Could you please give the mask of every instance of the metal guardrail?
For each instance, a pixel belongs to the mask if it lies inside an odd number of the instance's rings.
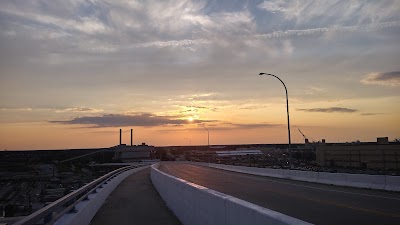
[[[128,166],[115,170],[87,184],[75,191],[69,194],[64,196],[56,201],[41,209],[18,221],[12,225],[33,225],[43,220],[42,224],[52,224],[55,222],[65,214],[68,213],[72,213],[76,212],[75,207],[80,201],[88,200],[88,196],[93,193],[96,193],[97,188],[101,188],[115,177],[124,172],[141,166]]]

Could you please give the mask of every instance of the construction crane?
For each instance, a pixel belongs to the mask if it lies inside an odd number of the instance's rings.
[[[298,128],[299,131],[304,138],[305,142],[305,144],[308,144],[309,142],[309,140],[302,131]]]

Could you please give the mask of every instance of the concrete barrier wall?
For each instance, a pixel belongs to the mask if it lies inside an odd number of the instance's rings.
[[[386,182],[386,177],[388,176],[365,175],[359,174],[347,174],[347,186],[351,186],[355,187],[366,188],[382,190],[385,190]],[[392,177],[394,176],[389,176]]]
[[[385,190],[388,190],[400,192],[400,177],[398,176],[386,176]]]
[[[195,162],[189,162],[193,164],[220,169],[243,173],[264,176],[289,179],[310,182],[329,184],[340,186],[344,186],[382,190],[393,191],[400,192],[400,176],[380,175],[355,174],[339,173],[316,172],[308,171],[290,170],[278,169],[262,168],[238,166],[218,164]]]
[[[90,200],[82,201],[76,205],[76,213],[66,214],[54,223],[56,225],[88,225],[91,221],[104,202],[107,198],[124,179],[132,174],[147,168],[150,166],[144,166],[124,172],[111,180],[101,188],[97,188],[97,193],[90,194],[88,197]]]
[[[151,169],[151,179],[153,184],[169,208],[179,219],[185,225],[246,225],[250,224],[255,225],[266,225],[270,224],[281,225],[285,224],[298,225],[305,225],[309,223],[300,220],[253,204],[213,190],[186,181],[175,177],[158,170],[158,164],[154,164]]]
[[[347,184],[347,174],[341,173],[333,173],[315,172],[308,172],[311,173],[318,173],[318,178],[316,182],[319,183],[327,184],[331,184],[339,186],[350,186],[348,185]]]

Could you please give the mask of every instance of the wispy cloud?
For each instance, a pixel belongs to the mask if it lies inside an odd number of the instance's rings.
[[[280,126],[283,124],[262,123],[248,123],[250,124],[245,123],[241,124],[237,123],[225,123],[230,126],[221,129],[253,129],[264,128],[268,128]]]
[[[102,109],[98,109],[86,107],[70,107],[72,108],[68,108],[58,109],[54,111],[57,113],[68,113],[72,112],[79,113],[96,113],[104,111]]]
[[[186,105],[188,106],[180,106],[184,109],[180,111],[180,112],[184,114],[189,114],[201,112],[208,111],[208,110],[213,111],[217,111],[217,109],[216,107],[204,106],[196,106],[192,105],[194,106]]]
[[[141,48],[156,47],[160,48],[165,47],[179,47],[192,46],[209,44],[212,42],[211,41],[204,39],[196,39],[192,40],[188,39],[184,39],[182,40],[162,41],[151,42],[147,42],[138,44],[131,45],[130,47],[135,48]]]
[[[105,33],[111,30],[101,21],[95,17],[81,17],[74,19],[61,18],[57,16],[51,15],[42,14],[35,12],[23,11],[12,9],[14,7],[4,7],[0,12],[10,16],[14,16],[20,19],[30,20],[30,21],[35,23],[39,25],[47,26],[55,30],[59,29],[67,31],[78,31],[86,34],[90,34]]]
[[[331,107],[327,108],[319,108],[301,109],[297,109],[298,111],[311,112],[316,112],[329,113],[333,113],[337,112],[342,113],[353,113],[359,111],[356,109],[347,108],[339,107]]]
[[[285,2],[286,1],[280,0],[274,0],[270,1],[265,1],[259,4],[258,5],[259,8],[267,11],[274,12],[281,11],[285,11],[285,9],[287,6]]]
[[[150,113],[139,113],[131,115],[117,114],[108,114],[97,116],[89,116],[77,117],[70,120],[62,121],[49,121],[52,123],[56,123],[70,125],[88,125],[92,127],[110,127],[133,126],[151,127],[155,126],[176,125],[182,125],[191,123],[188,120],[182,119],[176,116],[161,116]],[[215,122],[210,120],[197,120],[196,122],[200,123]]]
[[[30,112],[34,109],[30,108],[0,108],[0,111],[19,111],[26,112]]]
[[[300,1],[284,0],[269,0],[258,4],[258,8],[284,17],[285,19],[293,21],[300,26],[310,23],[316,23],[330,25],[336,22],[336,25],[353,24],[376,23],[383,22],[388,18],[395,18],[400,8],[399,2],[390,0],[373,1],[353,0],[351,2],[339,0],[304,0]]]
[[[321,95],[321,94],[326,92],[323,88],[317,87],[311,86],[313,87],[310,87],[304,92],[308,95]]]
[[[279,38],[300,37],[304,36],[321,35],[327,33],[341,33],[364,32],[368,32],[375,31],[386,28],[395,27],[400,27],[400,21],[393,22],[384,22],[380,23],[363,25],[351,26],[342,26],[326,27],[306,29],[287,30],[283,31],[275,31],[270,33],[262,34],[258,34],[254,37],[268,39]]]
[[[266,108],[268,107],[267,105],[259,104],[245,104],[241,105],[238,109],[243,110],[254,110]]]
[[[167,0],[161,2],[156,0],[140,1],[111,1],[107,0],[89,1],[66,1],[56,0],[50,1],[18,2],[7,0],[0,4],[0,15],[2,19],[1,35],[9,40],[19,37],[28,39],[34,47],[28,48],[23,57],[17,57],[20,61],[26,57],[35,62],[54,65],[73,64],[84,62],[90,64],[100,60],[111,61],[119,58],[139,64],[147,64],[150,57],[154,62],[166,60],[169,65],[171,61],[203,63],[205,61],[225,62],[242,61],[256,61],[266,54],[285,57],[292,55],[298,48],[292,40],[269,40],[302,37],[337,32],[372,31],[389,27],[400,27],[400,22],[397,15],[399,4],[395,2],[379,3],[374,2],[356,1],[349,4],[344,1],[307,1],[301,4],[297,1],[265,1],[256,7],[248,7],[250,3],[236,3],[234,8],[226,10],[218,3],[211,3],[207,1],[185,0],[179,2]],[[260,9],[275,13],[260,13]],[[324,21],[325,16],[329,15],[330,21]],[[277,19],[282,26],[275,26]],[[25,54],[29,51],[35,51],[30,54]],[[46,41],[46,45],[39,44]],[[122,59],[117,62],[124,63]],[[353,23],[347,21],[358,21]]]
[[[386,113],[362,113],[359,115],[366,116],[372,116],[379,115],[383,115]]]
[[[206,125],[210,132],[215,131],[223,131],[236,130],[257,129],[263,129],[272,128],[276,127],[283,126],[282,124],[264,123],[235,123],[220,121],[213,121],[213,123],[210,123]],[[157,130],[163,132],[184,131],[203,131],[204,128],[201,126],[205,124],[197,124],[200,126],[196,127],[198,128],[192,127],[181,129],[176,128],[168,129],[163,129]]]
[[[92,108],[88,107],[23,107],[19,108],[13,107],[2,107],[1,106],[0,111],[10,111],[27,112],[40,111],[44,111],[60,113],[96,113],[104,111],[101,109]]]
[[[393,71],[393,72],[373,73],[371,73],[365,76],[361,81],[361,83],[370,85],[374,85],[395,86],[400,86],[400,71]]]

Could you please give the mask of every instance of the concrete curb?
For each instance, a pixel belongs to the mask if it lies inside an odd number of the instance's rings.
[[[159,164],[154,164],[151,168],[151,179],[153,184],[168,207],[179,219],[185,225],[246,225],[250,224],[255,225],[264,225],[268,224],[281,225],[309,225],[311,224],[303,221],[256,205],[239,199],[181,179],[170,175],[158,170]]]

